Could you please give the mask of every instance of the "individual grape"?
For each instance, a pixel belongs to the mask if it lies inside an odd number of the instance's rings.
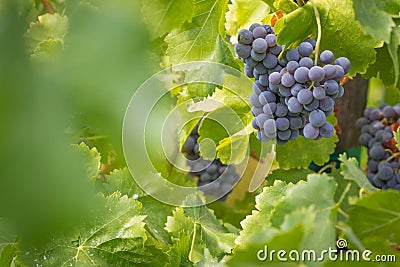
[[[335,60],[335,65],[339,65],[343,68],[344,72],[344,74],[348,73],[351,67],[351,64],[348,58],[344,57],[340,57]]]
[[[253,106],[258,108],[262,108],[263,105],[259,102],[259,96],[257,94],[253,93],[252,93],[250,97],[250,102]]]
[[[395,110],[395,111],[398,117],[400,117],[400,105],[397,105],[392,108]]]
[[[307,89],[300,90],[297,96],[298,102],[304,105],[306,105],[312,102],[313,100],[313,93]]]
[[[286,59],[289,61],[299,61],[300,57],[300,55],[298,51],[296,49],[292,48],[290,49],[286,52]]]
[[[309,57],[312,53],[314,49],[312,45],[308,42],[303,42],[299,44],[298,52],[299,52],[301,56],[305,57]]]
[[[338,97],[342,97],[344,94],[344,87],[343,86],[339,84],[339,90],[337,98]]]
[[[360,135],[359,139],[359,143],[364,146],[368,146],[368,142],[371,140],[372,136],[368,133],[364,133]]]
[[[254,67],[253,73],[253,77],[254,75],[255,80],[258,80],[260,75],[258,73]]]
[[[247,57],[245,60],[245,62],[246,66],[255,67],[258,63],[258,62],[253,60],[251,57]]]
[[[309,123],[307,124],[306,124],[303,130],[303,132],[304,136],[308,139],[314,140],[317,139],[320,133],[319,128],[313,126]]]
[[[334,133],[334,128],[332,124],[328,122],[326,122],[319,128],[319,132],[320,136],[326,138],[330,138]]]
[[[276,112],[277,104],[273,102],[271,103],[267,103],[269,104],[264,105],[263,110],[264,113],[269,114],[274,114]]]
[[[253,116],[256,116],[262,113],[263,112],[263,108],[258,108],[254,106],[251,108],[251,109]]]
[[[276,128],[280,131],[284,131],[288,129],[289,129],[289,119],[285,118],[277,118],[275,122],[276,124]]]
[[[271,69],[277,66],[278,62],[278,60],[276,56],[272,54],[268,53],[270,54],[267,54],[263,60],[263,65],[267,68]]]
[[[311,81],[315,82],[319,82],[323,80],[325,74],[322,68],[318,66],[313,66],[309,71],[308,76]]]
[[[299,62],[299,66],[301,67],[305,67],[309,69],[313,67],[314,64],[311,58],[307,57],[304,57],[300,59]]]
[[[245,66],[244,71],[245,75],[250,78],[254,78],[253,72],[254,68],[249,66]]]
[[[249,27],[249,31],[253,32],[253,30],[257,27],[263,26],[262,25],[258,23],[254,23]]]
[[[344,74],[344,70],[341,66],[337,65],[334,65],[336,73],[335,71],[335,75],[333,79],[335,80],[339,80],[338,81],[342,79],[343,78],[345,73]]]
[[[320,87],[315,87],[312,92],[313,97],[316,99],[320,100],[325,98],[326,96],[326,94],[324,89]]]
[[[334,54],[329,50],[324,50],[320,55],[320,61],[325,64],[329,64],[333,62],[334,58]]]
[[[242,44],[248,45],[252,43],[254,39],[253,36],[252,32],[246,29],[243,29],[239,31],[238,36],[238,41],[241,45]]]
[[[288,97],[291,96],[291,89],[282,85],[279,85],[279,94],[284,97]]]
[[[272,134],[276,133],[276,127],[275,120],[272,119],[268,119],[268,121],[267,119],[263,125],[263,128],[265,132],[266,135]]]
[[[368,118],[373,121],[377,120],[381,120],[383,118],[383,114],[380,110],[376,109],[373,109],[369,114]]]
[[[378,170],[378,166],[379,162],[374,160],[369,159],[367,164],[369,172],[376,173]]]
[[[375,160],[377,160],[379,161],[383,159],[385,155],[385,152],[383,146],[379,144],[374,144],[370,150],[369,151],[369,157]]]
[[[309,71],[309,69],[305,67],[299,67],[294,73],[294,77],[296,81],[296,82],[300,83],[304,83],[308,81],[309,81],[309,75],[308,77]]]
[[[394,108],[390,106],[387,106],[383,108],[382,112],[383,116],[387,118],[391,118],[394,119],[397,115],[396,110]]]
[[[265,24],[262,26],[266,29],[267,33],[268,34],[272,34],[273,32],[273,28],[269,25]]]
[[[272,139],[270,137],[266,135],[264,131],[260,130],[259,132],[258,130],[257,137],[258,139],[263,142],[266,142]]]
[[[194,137],[190,136],[186,139],[186,140],[182,148],[184,152],[189,152],[193,151],[194,146],[196,143],[196,141]]]
[[[270,46],[270,48],[275,46],[277,45],[276,41],[276,37],[275,34],[270,34],[266,35],[265,39],[268,45],[269,48]]]
[[[212,178],[210,174],[206,172],[205,172],[201,174],[200,177],[200,181],[203,182],[207,182],[212,180]]]
[[[331,97],[327,97],[325,98],[321,100],[320,99],[319,105],[320,109],[324,111],[329,111],[333,109],[334,107],[334,101]]]
[[[255,69],[259,75],[267,74],[268,71],[262,63],[261,62],[257,64],[255,68]]]
[[[393,170],[390,165],[379,165],[378,168],[378,177],[382,180],[386,181],[390,180],[393,176]]]
[[[314,98],[312,102],[310,104],[304,105],[304,109],[307,111],[311,111],[310,112],[318,108],[320,104],[320,100],[318,100]]]
[[[277,135],[280,140],[286,141],[290,139],[291,135],[291,131],[292,130],[288,129],[284,131],[278,131],[278,134]]]
[[[285,107],[287,106],[281,103],[278,103],[277,106],[275,113],[276,116],[279,117],[286,117],[288,113],[288,107]]]
[[[298,129],[302,128],[303,124],[303,121],[301,117],[299,116],[292,116],[288,118],[289,120],[289,125],[290,129],[294,130],[298,130]]]
[[[303,106],[298,100],[296,97],[291,97],[288,102],[288,110],[293,113],[300,113],[302,110]]]
[[[293,74],[298,67],[299,67],[299,63],[296,61],[289,61],[286,66],[288,72],[292,74]]]
[[[266,91],[262,92],[259,96],[259,102],[263,105],[268,104],[266,103],[274,102],[276,101],[276,97],[275,94],[272,93],[268,91]]]
[[[252,87],[254,94],[255,92],[258,96],[262,91],[265,91],[263,87],[260,83],[259,81],[255,81],[255,82]]]
[[[294,130],[292,128],[291,133],[290,140],[296,140],[299,135],[299,131],[298,129]]]
[[[286,87],[292,87],[296,82],[293,75],[288,72],[284,74],[281,78],[281,84]],[[290,92],[290,89],[289,90]]]
[[[242,58],[246,58],[250,57],[251,53],[251,46],[238,43],[238,44],[235,45],[234,49],[237,55]]]
[[[258,125],[257,120],[256,118],[253,118],[252,123],[252,127],[255,129],[260,130],[260,126]]]
[[[253,60],[258,61],[258,62],[263,61],[263,60],[266,56],[266,55],[265,51],[264,53],[258,53],[253,50],[252,49],[250,55]]]
[[[272,47],[271,47],[268,49],[271,54],[278,56],[282,51],[282,47],[277,45]],[[281,64],[281,61],[278,63]]]
[[[323,66],[324,73],[325,75],[325,79],[330,80],[330,79],[334,79],[336,76],[336,69],[334,65],[326,64],[328,65]]]
[[[312,111],[309,116],[309,120],[312,126],[317,127],[321,127],[326,121],[326,117],[324,112],[320,110],[317,109],[317,110]]]
[[[278,63],[281,67],[285,67],[288,62],[288,61],[285,57],[284,55],[281,60],[280,58],[278,61]]]
[[[276,85],[280,84],[281,80],[281,75],[279,73],[275,72],[274,72],[270,74],[269,77],[269,82],[274,85]]]
[[[335,81],[333,80],[326,80],[324,84],[324,88],[327,94],[329,95],[333,95],[337,93],[339,88],[339,84]]]
[[[269,76],[267,73],[259,76],[259,80],[258,80],[260,84],[264,86],[268,86],[269,84]]]
[[[252,47],[254,51],[258,53],[263,53],[267,51],[268,45],[265,39],[261,38],[256,38],[252,44]]]
[[[266,29],[262,26],[257,26],[259,27],[255,27],[252,32],[253,32],[253,35],[255,39],[260,38],[265,38],[267,34],[267,33]]]

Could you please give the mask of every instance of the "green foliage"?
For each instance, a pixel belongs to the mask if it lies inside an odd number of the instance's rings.
[[[394,138],[396,141],[397,142],[396,146],[400,151],[400,128],[398,128],[397,132],[394,132]]]
[[[357,20],[361,23],[362,28],[365,33],[378,40],[382,40],[386,42],[386,43],[390,43],[391,35],[392,31],[396,25],[393,18],[397,17],[400,12],[400,3],[395,0],[383,0],[385,1],[377,0],[368,1],[364,0],[353,0],[353,4]]]
[[[275,25],[279,43],[289,48],[309,37],[317,38],[317,24],[312,2],[316,5],[321,19],[322,35],[321,48],[333,51],[337,57],[346,55],[352,62],[350,77],[358,73],[380,78],[387,88],[386,95],[396,101],[396,87],[400,87],[400,39],[399,20],[400,4],[394,0],[316,0],[312,1],[272,0],[201,0],[99,1],[89,0],[73,1],[49,0],[53,13],[39,0],[2,1],[0,9],[0,118],[3,127],[0,136],[2,171],[0,189],[0,266],[300,266],[358,266],[363,263],[262,262],[257,259],[257,252],[267,245],[271,249],[314,249],[317,253],[335,245],[335,238],[343,236],[349,239],[351,248],[399,256],[400,226],[399,192],[378,190],[370,184],[354,158],[340,155],[341,168],[318,174],[307,169],[311,163],[323,166],[334,151],[338,136],[313,142],[302,137],[278,147],[274,171],[266,177],[265,186],[254,193],[247,192],[248,185],[242,180],[232,195],[244,193],[239,197],[206,205],[203,194],[191,195],[180,206],[170,206],[155,199],[140,187],[125,166],[121,144],[121,129],[125,110],[133,93],[150,74],[150,65],[156,70],[172,65],[195,61],[214,61],[242,71],[244,65],[234,55],[232,42],[240,29],[269,19],[276,10],[282,10],[284,16]],[[214,83],[181,85],[163,100],[163,110],[153,116],[160,117],[185,100],[194,99],[181,111],[203,117],[199,130],[199,142],[210,138],[214,144],[203,142],[200,147],[201,155],[212,160],[216,154],[224,164],[239,163],[249,155],[252,162],[262,163],[260,142],[255,138],[249,102],[253,80],[217,72]],[[149,156],[162,177],[173,183],[184,186],[196,186],[196,179],[176,168],[160,153],[162,144],[154,133],[161,127],[157,119],[156,124],[150,125],[146,143],[149,152]],[[210,78],[211,68],[194,67],[183,73],[173,68],[167,79],[190,82],[194,78]],[[181,147],[198,119],[185,126],[182,132],[168,140]],[[399,144],[399,131],[394,135]],[[337,124],[332,115],[328,120]],[[223,121],[223,127],[213,120]]]
[[[328,49],[332,51],[337,57],[342,56],[348,57],[352,65],[349,75],[353,76],[357,73],[365,73],[369,65],[375,61],[375,53],[374,48],[376,44],[375,40],[359,32],[359,26],[357,21],[350,1],[343,1],[329,0],[325,1],[319,0],[314,2],[317,6],[321,19],[322,34],[321,45],[321,50]],[[317,26],[313,8],[310,0],[307,4],[286,15],[276,23],[275,31],[278,35],[278,43],[290,46],[300,42],[312,34],[316,40],[317,32]]]

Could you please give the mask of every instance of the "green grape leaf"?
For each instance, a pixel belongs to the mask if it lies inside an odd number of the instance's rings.
[[[400,192],[393,190],[388,190],[386,191],[378,191],[367,195],[360,199],[355,203],[354,207],[350,209],[348,213],[349,217],[348,223],[352,228],[355,233],[361,240],[376,236],[385,239],[390,242],[400,244],[400,232],[393,229],[400,229],[400,209],[399,205],[394,205],[400,198]]]
[[[400,12],[400,3],[396,0],[353,0],[353,4],[356,18],[361,23],[361,28],[364,32],[377,40],[382,40],[386,42],[386,43],[390,43],[391,33],[392,30],[396,25],[393,19],[394,16],[398,16]]]
[[[223,63],[226,63],[226,59],[217,58],[217,52],[221,43],[218,38],[225,36],[224,21],[224,17],[227,6],[227,1],[220,0],[212,1],[208,1],[196,0],[194,8],[194,14],[191,24],[187,23],[181,30],[173,30],[165,39],[168,44],[167,54],[169,57],[173,65],[186,62],[197,61],[215,61]],[[228,62],[233,58],[232,52],[229,58]]]
[[[191,240],[190,236],[185,233],[181,233],[180,237],[175,239],[173,244],[168,252],[169,258],[170,256],[170,262],[165,266],[170,267],[174,267],[178,266],[185,267],[189,267],[194,266],[192,262],[189,260],[189,256],[191,247]]]
[[[248,215],[245,219],[241,221],[242,230],[239,235],[235,242],[239,247],[245,246],[253,240],[260,232],[264,232],[270,230],[271,226],[270,221],[270,217],[276,206],[284,197],[287,191],[293,184],[288,185],[284,182],[277,180],[273,186],[268,187],[264,187],[262,193],[256,196],[256,210],[252,211],[251,215]]]
[[[143,191],[133,178],[127,168],[119,170],[115,170],[106,176],[107,183],[103,185],[108,195],[118,191],[123,195],[139,200],[142,205],[142,214],[146,215],[145,221],[147,229],[157,239],[166,243],[170,242],[170,237],[164,228],[167,216],[172,214],[173,207],[158,201],[147,195],[147,193]]]
[[[304,243],[305,247],[312,248],[319,252],[324,249],[334,245],[336,234],[335,230],[336,218],[336,203],[334,200],[335,191],[337,186],[333,178],[325,174],[310,174],[307,178],[307,182],[300,181],[286,192],[286,195],[277,205],[271,216],[271,222],[273,227],[279,227],[285,221],[285,216],[295,210],[312,207],[316,213],[315,223],[318,227],[312,232]]]
[[[276,10],[275,6],[274,8],[274,2],[277,0],[261,0],[264,2],[269,6],[272,12],[275,12]]]
[[[62,44],[64,37],[67,32],[68,28],[68,18],[57,13],[52,14],[45,14],[38,17],[38,21],[31,24],[25,35],[27,42],[28,49],[32,53],[40,51],[49,51],[48,49],[44,49],[43,45],[48,47],[49,43],[43,43],[43,41],[50,40],[54,40]],[[54,43],[51,44],[54,45]]]
[[[107,183],[105,185],[104,183],[105,193],[111,195],[115,192],[119,192],[123,195],[127,195],[128,197],[132,197],[139,200],[143,197],[147,195],[139,186],[133,178],[127,168],[119,170],[113,170],[110,174],[106,176]]]
[[[265,232],[258,232],[258,234],[253,242],[236,250],[234,255],[228,260],[227,264],[232,267],[251,266],[285,266],[292,267],[299,266],[298,263],[293,263],[285,261],[278,261],[278,260],[275,254],[272,259],[270,252],[273,250],[277,251],[284,250],[287,252],[294,250],[300,251],[303,249],[310,249],[310,247],[304,247],[304,244],[317,226],[315,219],[317,212],[311,207],[293,211],[285,217],[285,221],[282,223],[282,227],[271,236],[265,235]],[[284,257],[288,258],[287,253]]]
[[[347,159],[346,153],[345,153],[339,156],[339,160],[341,161],[341,170],[342,170],[341,174],[343,175],[344,179],[353,181],[362,189],[366,191],[373,192],[379,190],[373,186],[368,180],[364,173],[359,167],[358,162],[356,158],[353,158]]]
[[[400,151],[400,126],[397,131],[398,132],[394,132],[394,138],[397,143],[396,146]]]
[[[273,185],[273,183],[277,180],[285,181],[287,183],[296,183],[302,180],[306,182],[307,176],[307,175],[313,173],[311,170],[307,169],[293,169],[285,170],[281,169],[277,169],[271,172],[266,179],[267,179],[267,185]]]
[[[61,40],[60,40],[48,39],[50,40],[45,40],[40,42],[34,50],[31,56],[32,56],[33,59],[40,59],[44,58],[49,59],[52,57],[57,57],[62,52],[63,46]]]
[[[142,1],[142,9],[143,17],[148,25],[149,27],[149,31],[151,34],[153,39],[161,37],[170,32],[174,29],[180,29],[185,22],[190,23],[194,13],[194,5],[193,0],[158,0],[154,1]]]
[[[400,56],[399,57],[400,33],[400,28],[398,27],[397,27],[393,29],[391,36],[390,43],[388,46],[388,52],[392,60],[393,64],[394,74],[395,78],[394,85],[397,85],[399,81],[400,68],[400,64],[399,60]]]
[[[101,159],[101,155],[100,154],[95,147],[91,148],[90,148],[83,142],[78,145],[73,145],[73,149],[77,152],[82,159],[82,161],[84,164],[86,172],[88,177],[94,180],[96,179],[99,173],[100,163]]]
[[[310,140],[300,135],[295,141],[290,141],[285,145],[282,146],[278,145],[277,148],[277,160],[280,167],[284,169],[297,168],[307,168],[313,162],[317,165],[321,166],[330,160],[330,154],[334,153],[336,145],[338,138],[335,133],[332,137],[328,138],[323,138],[319,140]]]
[[[200,262],[197,263],[196,267],[226,267],[226,260],[225,256],[220,262],[218,259],[218,258],[213,257],[207,248],[205,248],[204,251],[203,256]]]
[[[285,13],[289,13],[297,9],[298,7],[298,5],[291,0],[278,0],[274,2],[274,6],[277,10],[281,10]]]
[[[225,23],[227,34],[233,36],[237,36],[240,29],[247,28],[252,24],[256,22],[261,22],[266,16],[269,12],[270,8],[266,3],[260,0],[249,1],[247,0],[235,0],[230,4],[228,6],[229,10],[226,14],[226,25]]]
[[[321,19],[322,34],[321,43],[321,51],[327,49],[331,50],[337,57],[345,56],[350,60],[352,66],[348,75],[353,76],[357,73],[365,73],[369,65],[375,61],[375,52],[376,40],[359,32],[359,25],[355,17],[351,1],[321,0],[313,1],[318,9]],[[305,39],[311,34],[315,40],[317,37],[317,25],[316,20],[310,0],[307,4],[286,15],[277,22],[274,29],[278,36],[277,40],[279,44],[285,44],[288,48]]]
[[[0,251],[0,266],[6,267],[11,266],[13,260],[17,255],[17,247],[14,245],[7,245],[1,250]]]
[[[92,221],[86,223],[81,226],[79,232],[74,239],[63,237],[56,237],[42,250],[37,250],[33,248],[27,248],[19,253],[18,260],[30,266],[36,266],[36,264],[47,266],[146,266],[164,265],[167,256],[159,250],[149,246],[144,248],[144,243],[146,239],[146,234],[143,221],[145,217],[140,215],[140,204],[134,200],[125,196],[120,197],[120,194],[114,194],[106,198],[104,209],[100,210],[99,216]]]
[[[199,197],[192,195],[187,198],[185,205],[189,207],[182,208],[178,208],[174,211],[173,216],[168,217],[166,225],[166,230],[175,236],[179,236],[183,233],[190,235],[194,246],[192,246],[189,259],[193,262],[200,262],[200,255],[206,247],[209,250],[213,257],[222,257],[225,253],[230,253],[234,246],[234,240],[236,237],[235,233],[230,233],[215,216],[214,213],[205,206]],[[190,207],[195,205],[197,207]]]

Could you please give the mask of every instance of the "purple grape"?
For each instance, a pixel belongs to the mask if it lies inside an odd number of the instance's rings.
[[[268,46],[266,40],[262,38],[256,38],[252,44],[252,47],[254,51],[258,53],[262,53],[266,52]]]
[[[312,68],[314,64],[311,58],[307,57],[304,57],[300,59],[299,64],[300,67],[308,67],[306,68],[310,69]]]
[[[276,85],[280,84],[281,80],[281,76],[278,72],[274,72],[270,74],[269,77],[269,82],[274,85]]]
[[[326,122],[319,128],[319,132],[320,136],[326,138],[330,138],[334,133],[334,128],[332,124],[328,122]]]
[[[281,46],[276,45],[276,46],[271,47],[269,48],[269,52],[274,55],[278,56],[282,51],[283,50]],[[278,63],[281,64],[281,62]]]
[[[329,64],[333,62],[334,58],[334,54],[329,50],[324,50],[320,55],[320,61],[325,64]]]
[[[312,111],[309,116],[309,120],[312,126],[317,127],[321,127],[326,121],[326,117],[324,112],[320,110],[317,109],[317,110]]]
[[[235,45],[234,49],[239,58],[246,58],[250,57],[251,53],[251,46],[238,43],[238,44]]]
[[[286,87],[292,87],[296,82],[293,75],[288,72],[284,74],[281,78],[281,84]]]
[[[288,109],[287,106],[281,103],[278,103],[276,109],[275,115],[278,117],[286,117],[288,113]]]
[[[289,119],[285,118],[277,118],[275,122],[276,124],[276,128],[280,131],[284,131],[288,129],[289,129]]]
[[[289,61],[286,66],[288,72],[292,74],[293,74],[298,67],[299,67],[299,63],[296,61]]]
[[[250,55],[252,59],[258,62],[263,61],[263,60],[266,56],[266,55],[265,51],[264,53],[258,53],[253,50],[252,49]]]
[[[265,38],[267,34],[267,33],[266,29],[262,26],[257,26],[259,27],[255,27],[252,32],[253,32],[253,35],[255,39],[258,38]]]
[[[309,57],[312,53],[314,49],[312,45],[308,42],[304,42],[300,43],[298,50],[301,56],[305,57]]]
[[[335,65],[339,65],[343,68],[344,72],[344,74],[348,73],[351,67],[351,65],[349,59],[345,57],[340,57],[335,60]]]
[[[309,81],[309,75],[308,77],[309,71],[309,69],[305,67],[299,67],[294,73],[294,77],[297,82],[300,83],[304,83]]]
[[[239,31],[238,36],[238,41],[240,44],[244,44],[248,45],[252,43],[254,39],[253,36],[252,32],[246,29],[243,29]]]
[[[315,82],[319,82],[323,80],[325,74],[322,68],[318,66],[313,66],[309,71],[308,76],[311,81]]]
[[[303,132],[304,136],[308,139],[314,140],[317,139],[320,133],[319,128],[313,126],[309,123],[307,124],[306,124],[303,130]]]
[[[266,91],[262,92],[259,96],[259,102],[263,105],[268,104],[266,103],[274,102],[276,101],[276,97],[275,94],[272,93],[268,91]]]
[[[276,56],[272,54],[268,53],[270,54],[267,54],[263,60],[263,65],[267,68],[271,69],[277,66],[278,62],[278,60]]]
[[[330,80],[330,79],[334,79],[336,76],[336,70],[335,66],[328,64],[327,66],[326,64],[323,68],[325,75],[325,79]]]
[[[266,135],[272,134],[276,133],[276,129],[275,120],[271,119],[267,119],[269,120],[266,120],[263,126],[263,128],[265,132]]]
[[[306,105],[312,102],[313,100],[313,94],[310,90],[306,89],[300,90],[297,96],[298,102],[304,105]]]
[[[268,45],[268,47],[275,47],[277,45],[276,40],[276,36],[273,34],[270,34],[266,35],[265,39]]]
[[[320,100],[325,98],[326,96],[325,90],[323,88],[319,87],[316,87],[314,88],[312,93],[314,98]]]
[[[286,52],[286,59],[289,61],[299,61],[300,57],[300,55],[298,51],[296,49],[292,48],[290,49]]]
[[[288,110],[293,113],[300,113],[302,110],[303,106],[298,100],[296,97],[291,97],[288,102]]]
[[[333,95],[337,93],[338,93],[339,85],[336,81],[332,80],[326,80],[324,84],[324,88],[327,94],[329,95]]]

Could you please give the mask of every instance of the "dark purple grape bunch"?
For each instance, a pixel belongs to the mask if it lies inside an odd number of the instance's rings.
[[[212,161],[203,159],[199,153],[199,145],[198,140],[199,136],[198,131],[199,123],[194,128],[182,147],[182,151],[184,152],[187,159],[187,164],[191,167],[190,174],[198,178],[198,186],[210,184],[206,187],[201,188],[205,195],[221,196],[224,192],[228,192],[219,200],[224,200],[231,191],[233,187],[240,179],[240,175],[236,171],[236,167],[233,165],[224,165],[219,159],[215,159]],[[214,182],[213,185],[209,183]],[[214,181],[218,179],[215,183]]]
[[[299,45],[297,49],[292,48],[281,54],[285,47],[277,45],[273,28],[268,25],[252,24],[250,28],[239,31],[238,42],[235,46],[235,51],[245,64],[244,73],[250,78],[256,78],[250,100],[254,117],[253,127],[258,130],[257,137],[262,141],[268,141],[275,138],[279,144],[284,144],[291,140],[295,140],[300,134],[310,139],[330,138],[334,133],[334,128],[332,124],[326,121],[326,117],[333,114],[335,99],[344,95],[344,89],[339,82],[350,69],[350,61],[344,57],[340,57],[335,60],[333,52],[326,50],[320,54],[318,64],[314,65],[316,41],[310,39],[306,40]]]
[[[361,134],[359,138],[359,143],[367,148],[368,155],[367,172],[367,176],[372,185],[378,188],[385,189],[393,188],[394,189],[400,190],[400,153],[396,147],[393,132],[400,126],[400,102],[399,104],[392,106],[385,104],[380,105],[379,108],[368,107],[364,112],[364,117],[359,118],[356,122],[356,128],[361,129]]]

